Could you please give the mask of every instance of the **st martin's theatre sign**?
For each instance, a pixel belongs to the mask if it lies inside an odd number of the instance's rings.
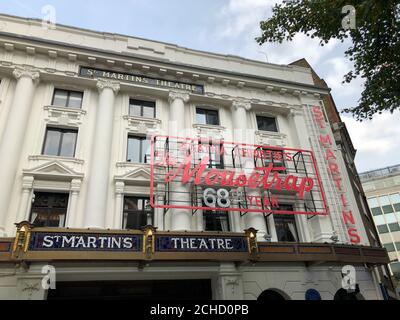
[[[79,70],[79,76],[87,78],[94,78],[92,79],[103,78],[118,81],[137,84],[147,86],[164,88],[171,89],[177,89],[187,91],[193,93],[200,94],[204,94],[204,87],[201,85],[187,83],[155,78],[143,76],[143,75],[122,72],[118,72],[107,70],[98,69],[81,66]]]

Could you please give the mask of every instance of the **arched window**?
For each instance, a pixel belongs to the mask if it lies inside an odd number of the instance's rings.
[[[274,289],[267,289],[269,290],[264,290],[259,296],[257,299],[257,301],[261,302],[272,301],[282,301],[290,299],[283,293],[283,294]]]
[[[308,289],[305,294],[305,299],[311,301],[322,300],[320,293],[317,290],[313,289]]]
[[[354,300],[352,301],[359,300],[364,300],[363,296],[356,290],[356,292],[348,292],[344,289],[342,288],[337,291],[334,297],[334,300]]]

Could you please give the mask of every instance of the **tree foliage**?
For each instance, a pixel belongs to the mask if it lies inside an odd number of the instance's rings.
[[[349,37],[352,41],[351,45],[344,54],[354,63],[354,69],[345,75],[343,83],[349,83],[355,78],[359,76],[365,80],[365,87],[357,106],[346,107],[343,111],[352,114],[357,120],[372,119],[373,115],[387,110],[391,112],[400,108],[400,0],[307,0],[303,1],[295,0],[275,5],[273,9],[273,14],[271,18],[260,23],[262,35],[256,39],[258,43],[291,41],[297,33],[303,33],[312,38],[318,37],[322,46],[332,39],[343,41]],[[352,5],[355,9],[356,24],[354,29],[345,29],[342,25],[342,21],[348,13],[342,13],[342,8],[347,5]]]

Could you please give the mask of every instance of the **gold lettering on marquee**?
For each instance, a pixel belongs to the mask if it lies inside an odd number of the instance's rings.
[[[143,76],[109,71],[89,68],[81,67],[80,71],[80,75],[86,77],[99,77],[113,79],[121,81],[125,81],[151,85],[155,86],[171,88],[185,90],[199,93],[203,93],[203,86],[199,85],[189,84],[172,81],[159,79],[149,78]]]

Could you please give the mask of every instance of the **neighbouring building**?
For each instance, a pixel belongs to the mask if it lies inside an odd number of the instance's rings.
[[[384,247],[387,249],[391,263],[389,265],[392,275],[395,275],[397,279],[400,279],[400,191],[400,165],[396,165],[389,167],[383,168],[366,172],[360,174],[360,178],[367,197],[370,209],[373,215],[373,219],[378,230],[380,239]]]
[[[383,277],[389,258],[368,224],[368,212],[361,209],[343,153],[331,126],[323,100],[329,95],[328,87],[315,83],[310,67],[264,63],[239,57],[192,50],[171,44],[116,34],[98,32],[60,25],[44,25],[39,20],[0,15],[0,197],[0,299],[59,299],[101,297],[169,299],[328,299],[387,299]],[[55,290],[42,285],[44,276],[57,284]]]

